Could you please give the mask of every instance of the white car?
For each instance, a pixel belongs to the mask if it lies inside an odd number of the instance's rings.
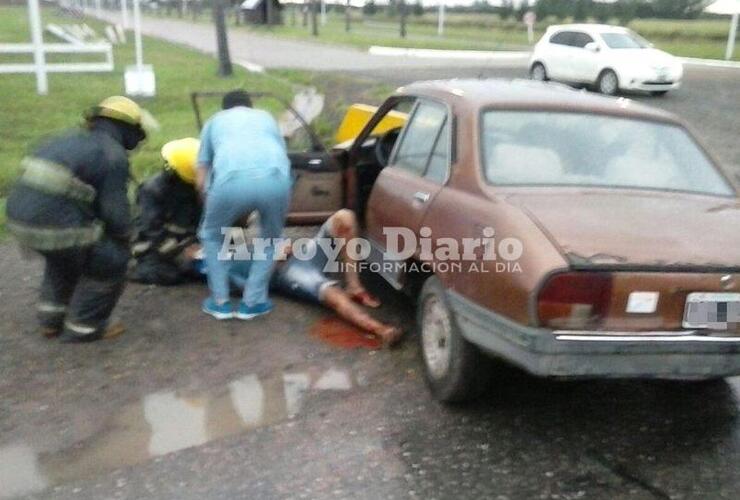
[[[646,91],[656,95],[661,95],[680,86],[683,75],[683,66],[679,60],[666,52],[653,48],[649,42],[629,29],[615,26],[588,24],[574,24],[568,25],[550,26],[535,47],[529,65],[531,78],[537,80],[551,80],[574,84],[586,84],[607,95],[613,95],[622,90],[633,90]]]

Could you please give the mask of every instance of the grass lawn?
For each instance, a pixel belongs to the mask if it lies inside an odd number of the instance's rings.
[[[114,48],[116,69],[113,73],[81,74],[49,74],[49,96],[38,96],[35,91],[35,77],[31,75],[0,75],[0,106],[3,118],[0,122],[0,136],[2,140],[0,151],[0,197],[5,196],[10,184],[17,175],[19,160],[45,137],[81,123],[81,112],[109,95],[123,93],[123,72],[126,65],[132,64],[134,56],[133,44],[129,35],[129,44]],[[175,45],[147,38],[144,44],[144,61],[154,65],[157,79],[157,97],[141,103],[157,117],[162,127],[132,156],[133,174],[139,179],[161,167],[159,148],[170,139],[198,134],[190,102],[190,92],[196,90],[225,90],[242,87],[256,91],[270,91],[289,101],[292,97],[295,83],[311,83],[311,76],[294,72],[284,72],[278,75],[249,73],[241,68],[234,66],[234,76],[227,79],[216,77],[217,64],[212,57]],[[0,6],[0,43],[29,41],[26,9]],[[76,23],[74,19],[59,18],[48,8],[43,14],[45,22]],[[88,24],[100,33],[102,24],[87,19]],[[0,62],[9,62],[1,56]]]
[[[270,27],[250,26],[241,28],[263,34],[329,43],[350,45],[365,49],[372,45],[381,45],[416,48],[485,50],[526,50],[529,46],[525,26],[513,20],[501,21],[494,15],[487,14],[476,15],[449,13],[444,36],[437,36],[436,15],[428,13],[421,17],[408,16],[407,38],[399,37],[399,21],[390,19],[382,15],[362,17],[355,13],[350,32],[346,32],[343,14],[330,12],[327,17],[327,24],[319,27],[319,37],[312,37],[310,23],[303,27],[301,14],[297,13],[294,20],[290,7],[285,9],[283,26]],[[719,59],[723,59],[730,20],[674,20],[638,19],[629,25],[660,48],[679,56]],[[539,39],[548,25],[571,22],[566,20],[547,19],[538,23],[535,30],[535,40]],[[740,60],[740,49],[735,52],[734,60]],[[618,24],[618,20],[611,20],[611,24]]]
[[[141,102],[156,118],[161,126],[132,157],[132,174],[137,179],[141,179],[161,168],[160,147],[170,139],[198,135],[190,100],[190,92],[198,90],[227,90],[240,87],[256,92],[269,92],[289,102],[298,86],[313,85],[326,95],[325,111],[314,123],[315,130],[329,143],[337,125],[346,108],[347,99],[380,102],[390,90],[384,86],[364,84],[359,91],[356,81],[340,76],[317,76],[310,73],[288,70],[256,74],[234,66],[234,76],[222,79],[216,75],[217,65],[214,58],[184,47],[150,38],[144,38],[144,61],[154,66],[157,79],[157,97]],[[133,36],[129,36],[129,43],[114,48],[115,71],[111,73],[77,74],[49,74],[49,96],[38,96],[35,91],[35,76],[30,74],[0,75],[0,106],[3,118],[0,122],[0,163],[3,167],[0,171],[0,235],[4,224],[4,198],[17,175],[20,160],[46,137],[82,123],[81,112],[108,96],[123,93],[123,73],[126,66],[134,62]],[[18,7],[0,7],[0,43],[29,42],[29,37],[26,9]],[[43,16],[44,23],[77,24],[80,20],[56,16],[54,9],[44,9]],[[0,62],[31,62],[30,56],[0,56]],[[213,98],[205,108],[205,117],[217,110],[218,100]],[[86,23],[101,34],[103,23],[87,18]],[[277,108],[277,101],[272,101],[267,107]],[[78,56],[66,56],[75,61],[83,60]],[[46,42],[58,42],[47,34]]]

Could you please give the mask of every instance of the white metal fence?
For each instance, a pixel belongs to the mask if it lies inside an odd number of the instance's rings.
[[[61,73],[106,72],[113,71],[114,67],[112,45],[107,43],[67,43],[47,44],[43,42],[41,15],[39,4],[39,0],[27,0],[31,35],[31,43],[11,44],[0,44],[0,57],[4,54],[9,55],[28,54],[33,57],[33,63],[10,63],[0,64],[0,74],[17,73],[36,73],[37,93],[44,95],[48,93],[48,85],[47,74],[51,72]],[[105,57],[103,62],[77,62],[49,63],[46,59],[46,54],[101,54]]]
[[[44,68],[46,73],[55,73],[110,72],[114,70],[114,63],[112,46],[107,43],[79,44],[59,43],[55,44],[43,44],[44,54],[102,54],[104,60],[97,62],[83,62],[45,63]],[[35,73],[37,68],[35,63],[9,63],[0,65],[0,73]],[[0,44],[0,54],[24,54],[33,55],[35,49],[32,43],[26,44]]]

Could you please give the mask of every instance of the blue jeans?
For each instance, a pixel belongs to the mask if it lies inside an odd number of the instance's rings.
[[[279,170],[266,173],[261,172],[257,175],[248,172],[234,172],[218,178],[208,189],[203,218],[198,234],[204,248],[208,282],[212,297],[219,303],[229,300],[229,271],[232,261],[218,259],[224,240],[222,228],[233,226],[236,221],[254,211],[260,214],[260,238],[277,238],[281,236],[290,199],[290,179]],[[243,302],[250,307],[268,301],[268,286],[273,268],[274,246],[269,244],[265,249],[266,259],[259,259],[252,262],[243,292]]]

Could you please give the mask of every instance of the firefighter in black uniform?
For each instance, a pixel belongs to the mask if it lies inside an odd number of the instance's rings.
[[[48,337],[57,337],[66,342],[85,342],[119,334],[123,325],[110,322],[111,314],[124,288],[131,235],[130,207],[127,196],[129,173],[128,151],[135,149],[146,136],[142,123],[143,110],[134,102],[124,97],[116,96],[106,99],[85,114],[86,122],[84,127],[48,141],[22,161],[23,172],[7,199],[8,228],[24,247],[34,250],[45,258],[45,267],[38,306],[38,311],[44,335]]]
[[[134,264],[128,277],[133,281],[150,284],[165,285],[175,285],[193,279],[203,279],[200,275],[193,273],[191,260],[184,255],[189,246],[197,243],[196,234],[201,215],[200,197],[195,187],[196,164],[200,140],[193,138],[185,138],[168,142],[161,151],[164,162],[164,170],[150,178],[139,187],[137,194],[138,215],[135,224],[135,239],[132,249]]]

